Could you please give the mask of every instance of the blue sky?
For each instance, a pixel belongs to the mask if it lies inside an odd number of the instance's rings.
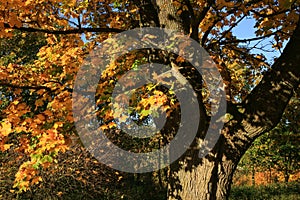
[[[238,37],[240,39],[245,39],[254,38],[256,37],[255,32],[256,28],[254,28],[255,24],[255,20],[252,18],[248,17],[243,20],[234,28],[233,29],[233,35]],[[274,57],[278,57],[280,56],[280,52],[279,51],[269,52],[263,51],[256,49],[255,49],[251,52],[258,54],[263,54],[267,59],[270,64],[272,64],[274,59]],[[267,39],[262,42],[259,46],[262,45],[269,45],[267,49],[269,50],[273,50],[271,42],[272,41],[272,37],[271,39]],[[82,38],[85,43],[87,41],[84,34],[82,34]],[[247,44],[254,45],[259,41],[254,41]],[[284,42],[283,46],[284,48],[287,42]]]
[[[237,36],[240,39],[256,38],[255,31],[255,27],[254,29],[255,24],[255,20],[252,18],[246,18],[240,22],[238,26],[233,29],[233,35]],[[272,63],[274,58],[274,57],[278,57],[280,56],[280,52],[279,51],[271,52],[267,52],[255,49],[251,52],[259,54],[263,54],[267,59],[268,61]],[[267,49],[272,50],[271,46],[273,45],[271,43],[272,39],[266,39],[260,44],[263,45],[269,45]],[[257,43],[257,41],[256,41],[249,43],[253,45]],[[287,42],[284,42],[283,46],[284,48]]]

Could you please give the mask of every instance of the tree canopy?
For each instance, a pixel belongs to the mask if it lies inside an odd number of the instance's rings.
[[[76,74],[89,53],[107,39],[126,30],[142,27],[160,27],[177,30],[196,40],[210,55],[222,76],[225,87],[227,104],[227,119],[218,145],[222,147],[222,152],[214,151],[216,155],[212,160],[221,158],[225,154],[223,161],[237,162],[256,137],[275,127],[280,120],[283,112],[299,83],[300,72],[299,68],[300,54],[299,43],[300,37],[299,0],[249,0],[237,1],[215,0],[175,0],[171,1],[161,0],[154,1],[116,0],[13,0],[0,2],[0,44],[0,67],[1,107],[0,150],[7,151],[11,148],[28,158],[20,167],[15,177],[15,187],[26,191],[31,185],[42,181],[37,172],[55,162],[58,154],[66,151],[70,146],[70,136],[76,133],[72,110],[72,94]],[[117,122],[112,119],[117,115],[110,110],[111,91],[119,77],[126,72],[148,62],[149,50],[132,52],[118,59],[107,67],[106,74],[99,83],[96,94],[99,120],[104,131],[117,130]],[[143,87],[135,94],[142,94],[138,97],[133,96],[130,105],[136,109],[131,116],[138,123],[148,123],[150,114],[155,115],[154,110],[163,105],[163,110],[169,113],[169,118],[179,108],[172,91],[166,92],[150,84]],[[201,84],[201,78],[191,75],[191,71],[180,57],[176,56],[174,60],[163,61],[159,56],[167,56],[162,52],[149,52],[157,57],[158,61],[164,64],[174,63],[184,69],[180,71],[185,77],[195,83],[195,87],[201,87],[197,94],[200,101],[201,119],[205,124],[210,118],[210,104],[206,101],[205,84]],[[235,29],[246,18],[255,19],[255,38],[240,38],[235,35]],[[145,150],[159,148],[160,141],[157,137],[146,142],[146,147],[139,141],[130,148],[134,149],[139,145]],[[274,59],[267,58],[263,53],[268,51],[279,52],[280,56]],[[162,145],[173,137],[167,134]],[[134,84],[134,80],[128,80],[127,85]],[[111,135],[117,141],[119,136]],[[124,136],[120,143],[124,144]],[[234,167],[227,170],[233,171]],[[205,127],[199,133],[205,131]],[[153,108],[150,113],[149,107]]]

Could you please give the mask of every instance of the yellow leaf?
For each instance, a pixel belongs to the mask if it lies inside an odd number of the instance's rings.
[[[7,121],[5,121],[1,123],[0,131],[1,135],[6,136],[8,136],[11,132],[12,131],[11,127],[11,123]]]
[[[15,106],[16,105],[20,102],[17,100],[16,100],[12,102]]]
[[[41,180],[42,182],[42,178],[39,176],[37,177],[36,177],[32,180],[32,184],[36,184],[40,182]]]
[[[53,127],[55,128],[53,129],[57,129],[58,127],[62,127],[63,125],[63,123],[61,122],[56,122]]]
[[[4,144],[3,147],[4,147],[4,151],[8,150],[13,144]]]
[[[139,9],[135,8],[129,11],[132,13],[134,13],[138,11],[138,10]]]

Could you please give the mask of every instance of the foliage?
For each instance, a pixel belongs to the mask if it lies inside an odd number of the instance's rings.
[[[101,199],[105,200],[118,199],[126,199],[130,200],[139,199],[164,199],[166,195],[166,191],[158,188],[158,184],[154,182],[150,185],[145,186],[145,177],[134,178],[132,175],[114,170],[100,163],[94,158],[82,147],[78,143],[73,145],[71,149],[64,154],[60,154],[57,158],[57,163],[54,163],[45,170],[41,170],[37,173],[44,180],[39,184],[34,184],[25,192],[19,194],[17,189],[12,187],[14,180],[14,174],[18,172],[18,168],[26,159],[25,157],[21,159],[17,157],[21,156],[12,151],[13,146],[6,154],[0,153],[0,172],[0,199],[30,199],[34,196],[34,199],[73,199],[77,200],[82,199]],[[145,198],[145,193],[147,193],[147,198]]]
[[[299,111],[300,107],[299,96],[299,90],[292,99],[286,109],[280,123],[273,130],[268,133],[261,136],[257,139],[255,141],[245,154],[238,166],[249,172],[258,170],[263,171],[268,171],[274,169],[284,174],[285,181],[288,182],[290,175],[294,174],[299,172],[300,156],[300,150],[299,143],[300,139],[299,130]]]
[[[0,65],[2,65],[6,66],[10,63],[20,64],[24,64],[25,65],[31,63],[38,58],[37,57],[36,53],[37,54],[39,50],[42,46],[46,45],[46,41],[44,35],[40,33],[23,33],[20,31],[16,30],[15,32],[14,30],[14,37],[8,38],[1,38],[0,41]]]
[[[87,53],[101,42],[119,32],[140,26],[143,20],[140,12],[139,2],[123,0],[77,0],[13,0],[0,2],[0,30],[1,44],[0,53],[1,57],[0,64],[1,110],[0,135],[0,149],[4,154],[10,152],[11,148],[22,156],[22,163],[15,175],[14,187],[26,192],[31,186],[40,182],[44,179],[39,175],[41,170],[45,170],[56,163],[58,155],[67,151],[70,146],[71,136],[76,134],[73,123],[71,95],[76,74]],[[257,48],[267,51],[264,47],[258,45],[261,41],[268,38],[275,42],[271,48],[275,51],[282,50],[284,42],[290,38],[299,17],[299,1],[278,0],[274,1],[232,1],[218,0],[207,8],[208,1],[198,0],[192,1],[187,5],[180,1],[173,1],[178,15],[191,8],[193,21],[197,26],[197,38],[201,38],[200,44],[209,51],[223,77],[227,92],[227,99],[233,104],[241,103],[261,79],[264,71],[269,69],[270,64],[263,54],[250,51]],[[112,119],[121,113],[112,113],[111,93],[117,79],[126,72],[136,67],[137,63],[144,63],[148,56],[147,52],[143,51],[129,54],[109,65],[99,84],[97,91],[97,113],[103,129],[110,133],[117,133],[117,122]],[[160,89],[151,85],[146,85],[140,89],[141,97],[133,99],[132,107],[137,107],[131,112],[133,119],[137,112],[136,123],[146,123],[150,116],[159,110],[158,105],[163,102],[162,110],[170,113],[178,108],[175,97],[171,92],[162,94]],[[240,39],[233,35],[233,29],[246,17],[252,17],[256,22],[256,37],[251,39]],[[160,145],[160,140],[156,145],[148,146],[149,150]],[[176,60],[178,65],[182,63],[178,56]],[[154,111],[148,111],[151,105]],[[255,45],[250,41],[258,41]],[[202,17],[199,11],[205,13]],[[85,104],[84,98],[80,103]],[[9,48],[4,51],[8,43]],[[134,84],[133,80],[127,84]],[[189,79],[192,75],[186,75]],[[133,151],[137,147],[133,145]],[[141,140],[136,143],[141,144]]]

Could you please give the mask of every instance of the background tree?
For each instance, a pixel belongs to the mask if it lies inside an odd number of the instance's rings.
[[[87,52],[113,34],[136,27],[153,26],[163,27],[183,32],[198,42],[211,54],[223,78],[227,95],[227,114],[229,118],[224,125],[220,139],[212,152],[204,158],[198,159],[199,148],[196,142],[203,141],[210,119],[210,109],[201,90],[206,86],[201,84],[202,77],[192,73],[190,65],[174,56],[159,52],[150,52],[162,64],[174,64],[171,66],[180,66],[180,72],[198,89],[197,96],[201,113],[201,124],[194,142],[184,156],[171,166],[168,178],[168,199],[227,199],[233,174],[241,157],[255,139],[275,127],[280,120],[283,112],[299,83],[300,72],[298,64],[300,59],[299,38],[300,38],[299,1],[276,0],[272,1],[227,1],[223,0],[173,1],[158,0],[154,1],[109,1],[96,0],[90,1],[57,0],[34,1],[15,0],[1,3],[0,34],[4,39],[12,37],[15,29],[23,33],[34,32],[43,33],[47,44],[40,48],[35,61],[27,65],[23,63],[11,63],[0,67],[0,86],[9,87],[12,93],[8,104],[2,111],[1,133],[1,149],[5,151],[10,147],[10,138],[17,134],[22,134],[19,150],[28,155],[28,160],[21,165],[15,180],[15,187],[25,190],[32,184],[41,181],[37,171],[48,166],[60,152],[65,152],[68,147],[68,138],[74,131],[71,107],[71,96],[75,75]],[[108,68],[107,79],[112,80],[119,74],[131,69],[136,60],[142,61],[149,56],[149,52],[132,52],[125,60],[114,63]],[[241,21],[249,16],[255,20],[256,37],[244,39],[236,38],[233,30]],[[252,49],[271,50],[260,43],[267,38],[273,42],[272,48],[282,53],[275,61],[268,62],[262,53],[257,53]],[[100,84],[97,96],[100,100],[98,105],[109,105],[109,98],[101,88],[114,86],[104,80]],[[98,111],[105,120],[102,124],[107,130],[116,128],[111,113]],[[174,128],[168,122],[160,134],[164,135]],[[179,115],[174,105],[167,122]],[[144,95],[136,100],[152,105],[148,97]],[[167,104],[172,98],[161,95],[160,99]],[[143,90],[149,93],[149,85]],[[87,43],[82,42],[82,37],[86,38]],[[290,40],[283,49],[286,40]],[[143,117],[142,109],[140,113]]]
[[[269,140],[273,140],[269,147],[270,152],[266,152],[265,154],[267,159],[275,166],[273,167],[284,174],[285,183],[289,181],[291,175],[298,172],[299,170],[299,136],[296,134],[292,132],[278,132],[283,130],[280,130],[276,129],[273,131],[279,131],[273,135],[271,134],[266,136],[270,136],[266,139]]]
[[[246,174],[252,174],[252,183],[255,184],[255,171],[264,171],[269,172],[270,181],[278,180],[275,174],[271,174],[278,172],[283,173],[285,182],[288,182],[290,175],[295,174],[299,171],[299,133],[299,127],[297,124],[299,120],[299,88],[286,108],[283,116],[279,124],[272,130],[256,139],[240,161],[239,166]]]
[[[279,124],[272,130],[268,133],[263,135],[258,139],[254,142],[253,146],[249,149],[250,155],[250,163],[254,161],[257,166],[263,169],[270,169],[272,168],[278,171],[283,173],[285,181],[288,182],[290,175],[298,172],[299,168],[299,131],[299,127],[297,124],[299,120],[299,90],[291,100],[285,111],[283,116]]]

